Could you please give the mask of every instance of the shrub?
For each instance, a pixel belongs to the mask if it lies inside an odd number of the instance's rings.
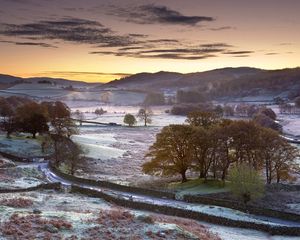
[[[137,122],[135,117],[131,114],[126,114],[124,117],[123,123],[124,121],[124,123],[129,125],[130,127],[136,124],[136,122]]]
[[[232,168],[229,173],[230,187],[233,193],[233,194],[242,199],[242,201],[246,204],[251,200],[258,198],[262,196],[264,191],[264,185],[263,181],[260,176],[258,171],[254,170],[254,168],[244,163],[237,165]]]

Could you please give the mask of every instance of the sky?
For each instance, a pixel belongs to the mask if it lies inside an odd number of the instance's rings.
[[[246,66],[268,69],[290,68],[299,66],[300,52],[300,0],[152,0],[112,0],[108,1],[100,0],[0,0],[0,73],[23,77],[39,77],[44,76],[62,78],[92,82],[105,82],[141,72],[171,71],[184,73],[204,71],[218,68]]]

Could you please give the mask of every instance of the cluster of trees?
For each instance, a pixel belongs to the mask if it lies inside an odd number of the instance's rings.
[[[152,92],[154,93],[148,93],[146,96],[143,104],[147,106],[155,106],[164,105],[165,103],[165,98],[163,93],[156,93]]]
[[[204,103],[192,104],[182,104],[173,106],[171,110],[171,114],[176,115],[187,115],[191,112],[199,111],[203,112],[207,111],[212,112],[216,115],[220,117],[226,117],[224,118],[233,117],[252,118],[256,123],[264,127],[270,128],[277,131],[282,131],[282,126],[275,121],[277,117],[275,112],[270,108],[263,106],[247,104],[227,105],[222,106],[220,105],[214,105],[208,102]]]
[[[295,99],[295,103],[294,105],[289,103],[283,103],[279,105],[279,110],[281,114],[300,114],[300,97],[298,97]]]
[[[212,110],[213,111],[220,116],[229,117],[235,116],[236,117],[253,118],[254,116],[258,114],[262,114],[262,113],[274,120],[277,118],[276,113],[270,108],[265,107],[267,106],[262,105],[258,105],[242,103],[241,104],[231,105],[226,105],[226,104],[223,106],[219,105],[215,106]]]
[[[224,106],[224,110],[226,108],[232,108],[233,115],[231,116],[243,117],[252,118],[254,122],[263,127],[269,128],[280,132],[282,131],[282,126],[278,123],[276,122],[277,116],[275,112],[270,108],[268,108],[265,106],[254,105],[246,104],[239,104],[233,107],[229,106]]]
[[[80,146],[79,146],[72,141],[70,137],[75,134],[78,134],[78,129],[71,117],[71,112],[67,105],[61,102],[43,102],[39,103],[23,98],[17,98],[0,98],[0,114],[1,120],[0,125],[0,129],[6,132],[8,138],[12,133],[19,132],[31,133],[33,138],[35,138],[37,133],[45,135],[43,139],[42,146],[43,151],[48,148],[52,154],[54,163],[59,167],[63,163],[68,165],[71,173],[74,173],[76,167],[82,158],[83,151]]]
[[[173,106],[171,110],[171,114],[175,115],[179,115],[186,116],[191,112],[198,111],[212,111],[212,110],[214,106],[210,103],[199,103],[195,104],[191,103],[183,103],[181,104],[177,104]]]
[[[104,114],[108,112],[102,108],[97,108],[94,112],[95,114],[99,116]]]
[[[178,90],[176,95],[176,99],[177,103],[199,103],[206,102],[207,99],[206,98],[203,93],[196,91],[190,91]]]
[[[52,84],[52,82],[48,80],[39,80],[38,83],[41,84]]]
[[[159,175],[171,175],[180,174],[183,182],[187,181],[186,173],[190,171],[199,173],[199,177],[206,179],[210,177],[216,179],[225,180],[230,169],[241,164],[246,164],[252,168],[265,174],[266,182],[271,183],[274,179],[278,182],[285,180],[291,179],[291,173],[295,164],[295,160],[298,155],[298,151],[279,135],[276,131],[259,126],[253,121],[234,121],[219,118],[216,114],[209,112],[194,112],[189,114],[187,119],[188,125],[172,125],[164,127],[161,132],[157,135],[156,142],[150,147],[149,152],[146,156],[152,159],[143,165],[143,171],[148,174]]]
[[[46,109],[42,106],[38,104],[33,101],[26,98],[14,97],[7,98],[0,98],[0,115],[1,119],[0,124],[0,129],[6,132],[8,139],[12,133],[19,131],[31,133],[35,139],[36,133],[40,132],[42,133],[48,131],[47,119],[46,114]]]
[[[152,122],[152,117],[153,113],[151,109],[148,107],[144,107],[140,109],[137,115],[138,119],[144,123],[144,126],[147,126],[147,124],[151,124]],[[134,115],[130,114],[126,114],[123,121],[124,123],[129,125],[130,127],[136,124],[137,122],[137,121]]]

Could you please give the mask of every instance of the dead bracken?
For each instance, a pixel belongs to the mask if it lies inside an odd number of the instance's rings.
[[[21,216],[15,213],[9,219],[9,220],[1,224],[0,231],[4,236],[9,237],[13,239],[27,239],[25,240],[40,239],[51,240],[62,239],[62,235],[59,232],[62,230],[68,230],[72,229],[72,224],[65,220],[60,218],[47,220],[43,218],[38,215],[33,215]]]
[[[25,208],[29,207],[33,205],[33,201],[31,199],[21,198],[14,198],[10,199],[4,199],[0,201],[0,205],[1,205],[17,208]]]

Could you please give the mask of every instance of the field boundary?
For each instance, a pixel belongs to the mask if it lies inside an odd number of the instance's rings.
[[[184,195],[183,201],[191,203],[195,203],[208,205],[212,205],[234,209],[242,212],[270,217],[274,217],[279,218],[285,220],[296,221],[300,221],[300,215],[276,210],[245,205],[239,202],[235,201],[231,201],[204,196],[200,196]],[[64,173],[63,173],[58,169],[50,164],[49,165],[50,170],[54,172],[58,176],[78,184],[86,184],[97,187],[101,187],[105,188],[119,191],[132,193],[141,194],[154,197],[171,199],[176,200],[175,193],[147,189],[122,185],[105,181],[103,181],[81,178]]]
[[[149,189],[130,186],[123,185],[110,182],[101,180],[95,180],[82,178],[70,175],[62,172],[51,164],[49,162],[49,167],[51,171],[52,171],[58,176],[75,183],[82,184],[87,184],[91,186],[100,187],[119,191],[124,192],[128,192],[145,195],[154,197],[170,199],[175,200],[175,193],[161,191]]]
[[[0,194],[5,193],[14,193],[25,192],[29,192],[39,190],[57,190],[61,189],[61,183],[57,182],[58,183],[50,183],[42,184],[32,187],[26,188],[10,189],[0,188]]]
[[[142,202],[137,202],[132,200],[119,198],[115,197],[104,192],[86,188],[75,185],[72,185],[71,192],[83,194],[92,197],[96,197],[123,207],[128,208],[139,210],[148,211],[160,214],[164,214],[166,215],[186,218],[201,221],[207,222],[220,225],[242,228],[251,229],[267,232],[272,235],[300,236],[300,227],[277,226],[257,223],[253,222],[248,222],[230,219],[224,217],[211,215],[191,210],[177,208],[169,206],[165,206]]]
[[[232,201],[223,199],[219,199],[214,197],[204,196],[198,196],[186,195],[183,197],[183,201],[191,203],[210,205],[212,205],[229,208],[256,215],[261,215],[265,216],[278,218],[286,220],[295,221],[300,221],[300,215],[298,214],[290,213],[272,209],[257,207],[249,205],[244,205],[243,203],[236,201]]]

